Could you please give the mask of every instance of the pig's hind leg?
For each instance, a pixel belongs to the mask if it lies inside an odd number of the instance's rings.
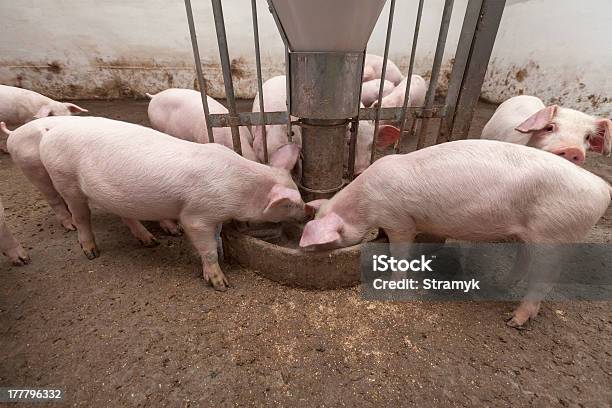
[[[140,243],[146,247],[150,248],[155,247],[159,245],[159,243],[155,237],[151,234],[141,222],[137,220],[128,218],[120,218],[124,223],[130,230],[134,237],[138,239]]]
[[[182,216],[180,221],[187,235],[198,252],[201,257],[203,270],[203,278],[212,285],[215,290],[224,291],[227,289],[228,281],[219,265],[217,250],[217,242],[215,238],[216,232],[216,223],[207,223],[201,220],[201,217],[194,216],[190,217]]]
[[[75,191],[68,194],[63,194],[69,209],[72,214],[72,218],[77,229],[78,236],[78,240],[87,258],[91,260],[99,256],[99,251],[96,245],[91,225],[91,214],[87,198],[80,192]]]
[[[77,229],[73,223],[72,216],[67,207],[66,203],[54,187],[49,175],[43,166],[23,166],[22,169],[25,175],[31,183],[35,185],[43,195],[53,211],[55,215],[64,228],[73,231]]]

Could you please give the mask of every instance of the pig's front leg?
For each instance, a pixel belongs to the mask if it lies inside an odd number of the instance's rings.
[[[134,237],[138,239],[140,243],[146,247],[155,247],[159,245],[159,243],[156,239],[144,226],[140,221],[134,219],[122,218],[122,221],[127,225]]]
[[[177,237],[182,235],[182,229],[180,225],[176,222],[173,220],[160,220],[159,224],[163,231],[168,235]]]
[[[527,287],[527,292],[518,307],[513,311],[512,316],[507,322],[508,327],[521,328],[524,324],[538,315],[542,301],[551,289],[558,277],[559,271],[563,256],[569,254],[562,254],[552,246],[544,247],[543,252],[540,252],[541,248],[532,244],[525,244],[520,246],[515,265],[512,272],[516,274],[517,283],[526,273],[528,278]]]
[[[384,231],[389,240],[391,256],[392,256],[396,259],[408,259],[410,256],[410,249],[409,245],[413,243],[416,233],[416,231],[412,228],[404,230],[394,230],[385,228]],[[394,271],[391,275],[391,280],[400,280],[406,278],[406,272]]]
[[[203,269],[203,278],[212,285],[215,290],[223,291],[227,290],[228,282],[219,265],[217,250],[216,231],[217,227],[216,223],[207,223],[201,220],[194,220],[185,217],[180,220],[187,235],[198,252],[201,257]]]
[[[22,266],[30,262],[30,258],[26,252],[8,229],[7,225],[0,218],[0,249],[9,259],[13,265],[18,266]]]

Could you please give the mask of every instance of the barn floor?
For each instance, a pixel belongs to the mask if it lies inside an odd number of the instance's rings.
[[[363,301],[358,289],[317,292],[283,287],[237,266],[224,267],[232,287],[223,294],[209,288],[196,270],[191,248],[186,239],[164,236],[155,223],[147,224],[162,244],[154,249],[141,247],[116,217],[95,212],[93,222],[102,256],[89,262],[81,252],[74,233],[62,231],[47,205],[6,155],[0,165],[0,188],[10,226],[29,250],[33,263],[25,268],[11,267],[5,258],[0,258],[0,386],[63,388],[68,404],[78,406],[187,406],[256,405],[395,406],[399,405],[438,406],[508,405],[517,406],[612,406],[612,302],[546,303],[530,329],[519,331],[505,327],[504,320],[514,304],[441,302],[383,303]],[[80,101],[92,114],[146,124],[146,101]],[[612,207],[589,235],[589,242],[612,242]],[[612,182],[612,160],[591,156],[587,167]],[[473,134],[477,134],[496,107],[481,103],[474,119]]]

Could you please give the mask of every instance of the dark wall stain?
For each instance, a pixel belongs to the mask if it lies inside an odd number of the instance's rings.
[[[518,70],[515,75],[517,81],[519,82],[523,82],[523,81],[528,74],[527,70],[524,68],[519,70]]]
[[[234,79],[241,79],[247,76],[249,72],[248,66],[242,57],[236,59],[232,59],[230,66],[231,74]]]
[[[99,86],[94,89],[94,93],[96,97],[109,99],[114,98],[136,98],[142,96],[136,94],[136,93],[129,83],[125,82],[118,77],[115,77],[105,82],[100,86]]]
[[[60,63],[56,61],[51,61],[53,62],[48,63],[48,69],[51,73],[55,74],[59,74],[62,70],[62,67]]]

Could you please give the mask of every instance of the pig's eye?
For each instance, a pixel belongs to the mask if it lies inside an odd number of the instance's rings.
[[[553,124],[549,124],[545,129],[546,132],[550,132],[554,131],[555,128]]]
[[[586,141],[589,141],[591,138],[591,136],[589,135],[586,136]]]

